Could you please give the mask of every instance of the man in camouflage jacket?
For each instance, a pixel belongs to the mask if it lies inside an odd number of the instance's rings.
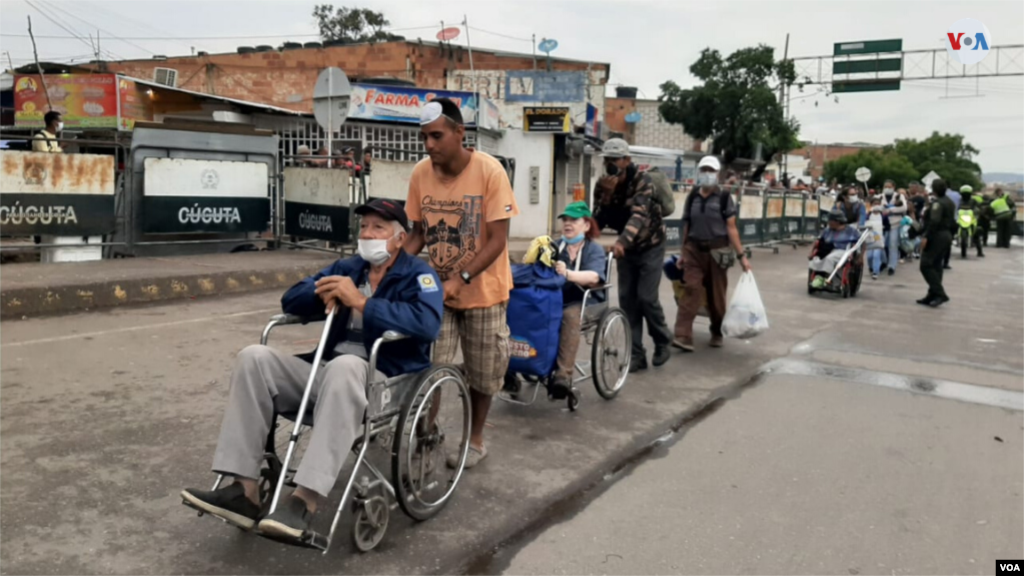
[[[613,248],[617,264],[620,306],[625,312],[631,324],[632,336],[631,372],[647,369],[647,359],[642,337],[644,319],[655,346],[652,362],[657,367],[669,361],[672,334],[667,326],[664,313],[659,300],[659,290],[665,250],[666,233],[661,204],[655,200],[653,182],[646,173],[636,169],[631,160],[628,143],[621,139],[609,139],[602,150],[607,175],[618,178],[620,185],[630,176],[625,202],[631,214]]]

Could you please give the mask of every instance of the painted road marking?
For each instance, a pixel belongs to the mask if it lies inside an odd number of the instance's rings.
[[[1020,411],[1024,411],[1024,393],[945,380],[865,370],[788,358],[782,358],[770,362],[764,366],[761,373],[773,375],[815,376],[875,385],[920,394]]]
[[[156,329],[203,322],[216,321],[231,318],[260,314],[266,315],[280,312],[280,308],[272,308],[252,311],[184,320],[112,329],[108,330],[76,334],[18,342],[0,344],[0,348],[7,348],[52,343],[90,337],[94,337],[127,332],[151,329]]]

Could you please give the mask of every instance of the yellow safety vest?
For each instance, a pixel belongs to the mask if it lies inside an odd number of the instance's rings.
[[[1008,205],[1006,196],[1002,196],[991,203],[991,207],[993,214],[997,216],[1004,213],[1008,212],[1010,209]]]

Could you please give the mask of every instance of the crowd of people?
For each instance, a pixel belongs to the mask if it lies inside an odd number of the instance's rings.
[[[503,387],[510,356],[507,308],[513,285],[508,246],[509,223],[520,212],[506,172],[496,158],[463,146],[465,127],[458,105],[441,97],[423,107],[419,123],[428,157],[414,166],[405,205],[378,198],[356,209],[361,218],[357,255],[341,260],[290,288],[281,300],[285,313],[312,317],[333,309],[336,314],[312,392],[314,425],[309,444],[295,476],[296,486],[271,515],[262,516],[258,481],[264,442],[276,414],[295,410],[312,367],[309,360],[280,353],[260,344],[239,353],[231,377],[231,386],[212,469],[230,481],[214,490],[186,489],[181,496],[190,505],[235,524],[284,539],[302,539],[320,503],[331,490],[354,442],[367,400],[365,395],[370,347],[386,330],[400,331],[410,339],[383,345],[377,367],[379,378],[414,373],[434,363],[453,363],[460,354],[472,406],[468,454],[463,465],[469,470],[488,457],[484,428],[494,395]],[[583,290],[605,283],[605,251],[596,239],[607,225],[618,233],[611,249],[617,264],[618,303],[628,317],[633,332],[629,372],[646,370],[649,362],[643,342],[644,324],[655,345],[650,363],[658,367],[671,361],[671,347],[695,353],[694,319],[705,304],[710,321],[708,348],[722,348],[729,269],[737,264],[745,271],[751,270],[737,227],[738,207],[729,190],[718,159],[709,155],[699,162],[697,184],[684,205],[677,267],[688,290],[679,300],[674,329],[670,331],[658,296],[668,239],[664,220],[673,207],[648,173],[636,167],[625,140],[610,139],[601,151],[605,174],[595,188],[594,212],[583,202],[572,203],[560,215],[562,234],[554,270],[565,278],[560,347],[551,390],[556,395],[571,385],[573,363],[578,349]],[[907,193],[887,183],[879,196],[862,203],[854,186],[837,201],[830,229],[839,241],[846,221],[862,226],[878,221],[894,242],[901,241],[906,220],[922,223],[920,249],[896,243],[879,255],[892,274],[900,260],[920,254],[921,262],[939,262],[948,248],[954,208],[942,182],[935,183],[930,205],[915,182]],[[455,452],[439,455],[449,467],[458,468],[460,455]],[[929,291],[930,301],[945,298],[943,291]],[[599,306],[600,296],[586,303]]]
[[[326,147],[319,147],[314,155],[309,146],[304,144],[297,146],[292,164],[301,167],[347,169],[357,176],[361,174],[370,175],[372,168],[372,154],[368,151],[364,153],[362,161],[357,161],[355,147],[345,146],[331,154]]]

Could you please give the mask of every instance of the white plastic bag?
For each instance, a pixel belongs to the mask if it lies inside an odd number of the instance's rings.
[[[741,275],[723,320],[722,330],[725,337],[744,339],[753,338],[768,330],[769,326],[765,309],[755,282],[753,272],[746,272]]]

